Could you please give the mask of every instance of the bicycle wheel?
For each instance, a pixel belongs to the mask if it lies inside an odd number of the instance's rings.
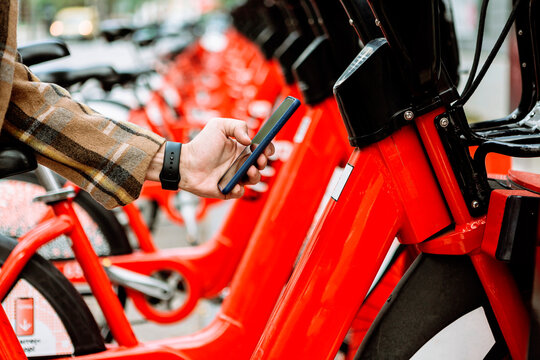
[[[32,202],[33,197],[44,193],[44,189],[40,186],[34,173],[25,173],[0,181],[0,217],[2,221],[0,225],[0,233],[16,239],[37,225],[50,208],[45,204]],[[74,209],[97,255],[102,256],[129,254],[133,251],[123,227],[112,211],[107,210],[100,205],[87,192],[79,191],[74,199]],[[74,257],[70,244],[70,240],[66,236],[62,236],[41,247],[37,252],[47,260],[60,262],[64,260],[70,260]],[[103,315],[93,300],[93,296],[87,285],[80,284],[75,287],[88,303],[102,331],[103,337],[107,343],[112,341],[112,336]],[[123,288],[117,286],[116,293],[123,307],[126,303],[127,295]],[[1,198],[5,195],[5,201]],[[14,192],[17,196],[13,196]]]
[[[375,320],[354,359],[504,359],[509,358],[509,352],[481,283],[468,256],[449,256],[421,254],[400,282]]]
[[[34,227],[47,212],[49,208],[43,203],[32,203],[32,199],[36,196],[44,193],[44,189],[40,186],[34,173],[25,173],[0,181],[0,194],[5,194],[6,199],[0,199],[0,213],[2,220],[0,227],[0,233],[12,237],[17,238]],[[133,251],[123,227],[112,211],[107,210],[99,204],[86,192],[80,190],[74,198],[74,208],[93,247],[98,256],[129,254]],[[73,259],[73,254],[68,239],[62,236],[39,249],[39,254],[50,260],[62,260]],[[15,192],[18,197],[12,197]]]
[[[99,329],[83,299],[66,278],[51,264],[39,255],[34,255],[22,271],[17,282],[2,301],[3,306],[28,357],[45,357],[50,358],[95,353],[105,350],[105,345]],[[0,265],[3,265],[10,252],[17,244],[16,240],[0,235]]]

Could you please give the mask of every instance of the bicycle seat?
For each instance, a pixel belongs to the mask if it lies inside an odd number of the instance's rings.
[[[23,63],[27,66],[31,66],[40,63],[68,56],[70,53],[65,42],[58,40],[46,40],[21,46],[17,49],[23,60]]]
[[[122,85],[126,85],[134,83],[140,76],[153,73],[155,71],[149,67],[138,67],[140,68],[128,69],[124,69],[117,71],[117,77],[114,81],[114,83]]]
[[[112,19],[110,20],[105,20],[100,23],[100,28],[101,34],[107,42],[112,42],[126,37],[131,34],[135,31],[134,27],[122,21]]]
[[[175,59],[179,55],[187,49],[194,41],[194,37],[184,37],[182,38],[173,38],[166,40],[160,41],[157,46],[158,56],[165,61],[171,61]]]
[[[33,149],[26,145],[3,134],[0,138],[0,178],[3,178],[33,170],[37,167],[37,163]]]
[[[59,68],[55,68],[35,73],[40,79],[41,81],[46,82],[54,83],[66,88],[78,83],[82,83],[91,79],[95,79],[101,82],[114,81],[112,80],[118,78],[117,72],[110,65],[96,65],[98,66],[76,67],[67,67],[63,66]]]
[[[137,45],[141,47],[148,46],[152,44],[160,37],[160,32],[158,24],[150,24],[150,25],[137,29],[132,35],[132,41]]]

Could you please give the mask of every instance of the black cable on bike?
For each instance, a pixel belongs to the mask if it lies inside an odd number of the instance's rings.
[[[472,84],[469,89],[462,94],[461,98],[454,103],[454,106],[457,106],[465,104],[476,89],[483,78],[501,47],[514,21],[517,14],[517,10],[521,3],[521,0],[517,0],[503,29],[497,40],[480,71],[478,75],[474,80]]]
[[[467,92],[471,86],[475,77],[476,73],[479,63],[483,41],[485,26],[485,22],[487,15],[487,9],[489,0],[483,0],[480,13],[477,36],[473,61],[466,84],[463,90],[463,94]]]

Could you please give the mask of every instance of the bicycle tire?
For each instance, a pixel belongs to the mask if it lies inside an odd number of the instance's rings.
[[[79,191],[74,198],[74,203],[79,207],[74,207],[88,235],[88,226],[97,228],[102,233],[97,235],[99,239],[89,236],[89,239],[92,244],[94,249],[99,256],[120,255],[133,253],[133,251],[124,228],[120,223],[114,212],[106,209],[98,203],[85,191]],[[71,256],[55,257],[46,245],[40,249],[40,254],[50,261],[61,261],[74,259],[68,242],[57,239],[52,247],[58,246],[64,251],[69,250]],[[7,180],[25,182],[41,187],[34,172],[29,172],[7,178]],[[105,342],[110,343],[113,339],[107,323],[98,311],[95,315],[96,321],[99,321],[99,326]],[[125,307],[127,302],[127,293],[122,287],[118,287],[115,291],[123,307]],[[96,244],[100,238],[107,244],[100,246]],[[59,182],[65,182],[65,180],[59,177]],[[90,221],[94,224],[89,224],[84,221]],[[18,236],[23,234],[7,234]],[[23,233],[28,230],[30,229],[23,229]],[[32,226],[30,223],[25,226]]]
[[[485,359],[509,359],[509,352],[484,289],[468,256],[453,256],[421,254],[416,260],[402,279],[373,323],[356,355],[354,360],[367,359],[410,359],[426,344],[444,329],[463,317],[481,307],[493,336],[494,343],[484,356]]]
[[[104,351],[106,348],[98,326],[83,299],[69,281],[49,262],[36,253],[28,262],[20,274],[19,279],[24,279],[44,297],[60,320],[73,345],[73,355],[79,355],[90,354]],[[0,235],[0,265],[3,265],[9,254],[18,242],[13,239]],[[5,297],[1,302],[5,303]],[[63,354],[57,357],[67,356]],[[11,291],[16,284],[13,284]]]
[[[74,198],[74,203],[84,210],[103,235],[103,240],[108,244],[101,252],[93,242],[93,246],[99,256],[120,255],[133,253],[133,249],[123,226],[121,225],[114,212],[106,209],[98,203],[85,191],[79,191]],[[31,184],[40,185],[33,171],[11,177],[6,180],[13,180],[31,183]],[[50,260],[63,260],[72,259],[72,257],[66,257],[56,258],[49,254],[46,258]],[[62,182],[66,181],[62,179]]]

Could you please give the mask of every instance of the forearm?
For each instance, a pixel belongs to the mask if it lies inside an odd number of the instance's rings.
[[[151,160],[145,177],[146,180],[155,181],[159,181],[159,175],[162,169],[164,158],[164,154],[165,144],[163,144],[159,149]]]
[[[75,183],[92,194],[95,199],[108,208],[126,204],[138,197],[150,163],[164,142],[163,138],[149,131],[128,123],[115,122],[72,100],[68,93],[55,85],[40,83],[38,79],[32,76],[23,65],[17,63],[10,105],[3,128],[36,150],[39,161]]]

